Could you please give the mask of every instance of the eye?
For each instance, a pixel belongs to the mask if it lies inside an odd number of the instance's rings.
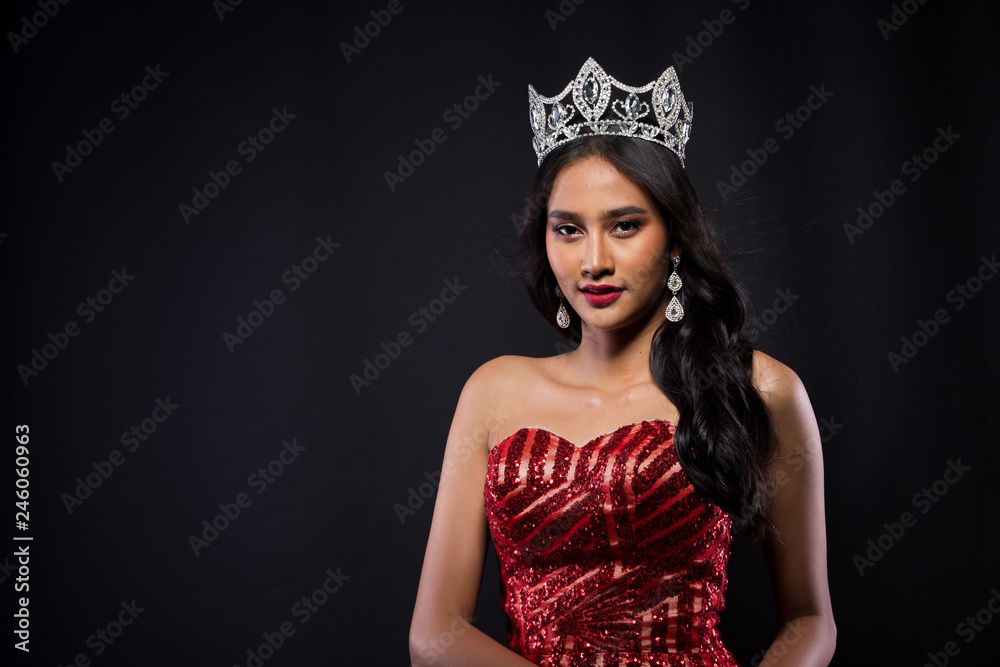
[[[579,232],[578,228],[572,225],[566,224],[562,224],[555,226],[552,230],[556,236],[563,236],[565,237],[577,235]]]
[[[640,221],[630,220],[621,220],[614,224],[614,230],[617,231],[619,236],[627,236],[632,234],[642,227]]]

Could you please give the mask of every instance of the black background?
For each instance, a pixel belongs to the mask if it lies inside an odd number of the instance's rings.
[[[582,2],[486,3],[411,2],[347,61],[342,48],[387,3],[245,2],[224,12],[211,2],[77,2],[60,6],[24,44],[4,46],[2,274],[6,507],[2,638],[13,645],[17,536],[30,535],[30,655],[11,649],[17,664],[68,665],[82,653],[96,665],[247,665],[247,653],[288,620],[296,630],[264,665],[408,665],[407,632],[432,512],[433,484],[457,397],[468,374],[495,355],[555,355],[562,337],[531,308],[520,285],[494,267],[494,248],[511,249],[512,223],[536,167],[527,118],[527,83],[549,96],[561,90],[590,55],[624,83],[645,84],[673,63],[695,114],[686,170],[732,246],[763,251],[738,265],[763,320],[757,346],[795,369],[807,387],[824,435],[830,582],[839,634],[836,664],[925,665],[952,640],[960,651],[948,664],[986,665],[999,653],[1000,621],[988,608],[971,637],[957,626],[1000,597],[995,535],[999,281],[990,262],[1000,248],[996,222],[996,41],[988,3],[897,2],[898,29],[882,33],[895,8],[889,2]],[[721,635],[744,665],[767,646],[775,632],[767,573],[759,546],[736,544]],[[30,529],[14,528],[14,428],[30,425]],[[505,631],[493,559],[487,565],[476,625],[502,641]],[[231,352],[222,337],[277,287],[287,299]],[[188,540],[243,491],[252,503],[197,556]],[[178,209],[233,159],[243,169],[188,223]],[[318,236],[340,245],[294,292],[280,277],[315,249]],[[448,138],[391,190],[385,175],[439,127]],[[71,514],[64,498],[115,450],[125,459]],[[116,127],[61,181],[53,169],[105,117]],[[135,278],[89,323],[76,308],[123,269]],[[724,199],[718,186],[771,136],[781,147]],[[293,440],[304,449],[259,495],[247,479]],[[71,320],[80,329],[26,384],[19,369]],[[110,106],[158,65],[168,74],[124,120]],[[270,122],[275,108],[295,116],[250,163],[237,147]],[[342,574],[341,587],[303,624],[292,606],[322,585],[328,569]],[[131,452],[119,438],[168,399],[179,407]],[[98,656],[92,636],[132,601],[145,610]],[[858,236],[844,230],[898,178],[906,190]],[[915,182],[903,164],[949,130],[959,136]],[[404,331],[413,341],[357,391],[350,380]],[[774,125],[808,101],[812,86],[833,93],[790,137]],[[499,83],[456,128],[442,116],[479,87],[479,76]],[[4,8],[4,33],[22,32],[38,2],[10,2]],[[434,305],[447,280],[463,286],[453,302],[419,328],[411,314]],[[916,519],[899,537],[883,536],[905,511]],[[859,571],[857,560],[881,539],[886,551]],[[958,461],[968,469],[961,477],[933,486]],[[767,312],[782,294],[795,296],[784,313]],[[941,309],[947,321],[915,336]],[[928,487],[936,502],[913,500]]]

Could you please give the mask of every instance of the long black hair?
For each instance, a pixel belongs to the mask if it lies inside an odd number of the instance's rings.
[[[616,136],[589,136],[573,140],[552,150],[542,161],[527,198],[519,234],[526,255],[519,272],[533,304],[553,325],[560,300],[555,295],[556,280],[548,263],[545,242],[548,196],[560,170],[587,156],[600,156],[649,192],[667,224],[670,241],[680,251],[683,288],[678,295],[685,313],[680,323],[665,321],[655,332],[650,351],[650,371],[656,383],[680,413],[674,440],[679,461],[697,491],[726,511],[756,539],[773,529],[765,514],[773,496],[767,473],[774,446],[771,417],[752,381],[753,349],[747,328],[750,306],[746,291],[737,283],[723,254],[723,242],[699,202],[698,197],[677,156],[666,147],[642,139]],[[561,333],[580,329],[580,317],[566,303],[572,326]]]

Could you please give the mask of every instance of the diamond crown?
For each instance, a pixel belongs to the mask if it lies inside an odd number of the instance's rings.
[[[575,138],[592,135],[630,136],[661,144],[673,151],[684,165],[685,146],[689,138],[694,106],[685,101],[673,66],[667,68],[659,78],[640,87],[626,86],[612,77],[592,58],[588,58],[576,77],[562,92],[553,97],[542,96],[529,84],[529,119],[534,135],[533,144],[539,164],[552,149]],[[614,95],[616,90],[623,94]]]

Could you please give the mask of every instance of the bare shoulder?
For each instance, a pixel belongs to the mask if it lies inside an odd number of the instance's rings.
[[[536,377],[539,372],[539,363],[545,360],[513,355],[503,355],[486,362],[477,368],[466,383],[466,391],[487,402],[495,402],[505,400],[511,387],[523,386],[526,381]]]
[[[483,364],[473,372],[466,383],[459,401],[459,410],[481,425],[487,425],[492,437],[500,432],[503,425],[523,400],[525,388],[534,386],[544,374],[546,359],[542,359],[513,355],[505,355],[493,359]]]
[[[754,383],[760,393],[765,396],[772,395],[777,399],[782,398],[788,398],[802,383],[798,376],[790,367],[759,350],[754,350],[753,361],[753,377]]]
[[[768,408],[778,434],[778,455],[817,450],[820,445],[818,428],[812,406],[806,389],[800,378],[790,367],[759,350],[755,350],[753,360],[753,382]]]

